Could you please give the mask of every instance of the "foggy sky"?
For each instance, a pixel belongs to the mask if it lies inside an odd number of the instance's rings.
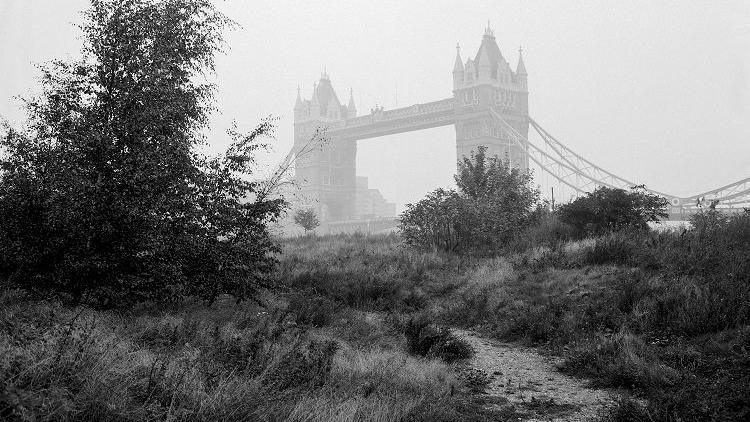
[[[341,101],[345,102],[352,87],[359,112],[364,114],[377,104],[390,108],[451,97],[452,73],[456,42],[461,44],[463,60],[475,54],[489,19],[503,54],[514,69],[521,44],[529,75],[530,115],[569,147],[613,173],[658,190],[679,195],[696,193],[750,176],[750,1],[497,1],[393,0],[259,1],[217,1],[217,5],[243,27],[227,35],[230,50],[217,61],[219,115],[215,115],[209,138],[216,152],[226,146],[224,132],[235,119],[241,128],[250,128],[269,113],[280,117],[276,153],[266,158],[269,164],[283,157],[292,145],[292,117],[297,85],[307,99],[325,67]],[[75,57],[81,45],[75,24],[88,3],[83,0],[0,0],[0,116],[18,123],[23,116],[13,95],[28,94],[36,84],[35,64],[55,58]],[[387,199],[398,203],[413,202],[435,187],[451,185],[455,164],[455,132],[451,126],[358,142],[358,174],[369,177],[371,187],[379,188]]]

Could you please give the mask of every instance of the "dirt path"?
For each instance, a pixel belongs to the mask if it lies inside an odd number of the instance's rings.
[[[588,388],[583,381],[564,375],[556,370],[554,359],[541,355],[533,349],[513,344],[507,344],[486,339],[471,331],[453,329],[456,335],[470,343],[476,352],[469,364],[473,370],[482,372],[488,376],[490,380],[486,393],[490,402],[494,402],[496,406],[512,406],[527,417],[526,421],[593,421],[608,407],[613,404],[613,394],[607,391]]]

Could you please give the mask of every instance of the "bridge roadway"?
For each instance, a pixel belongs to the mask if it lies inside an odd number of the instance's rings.
[[[345,120],[338,125],[332,124],[326,134],[331,138],[343,140],[358,140],[449,125],[453,125],[455,121],[455,101],[453,97],[447,99],[400,108],[390,110],[376,109],[369,114]]]

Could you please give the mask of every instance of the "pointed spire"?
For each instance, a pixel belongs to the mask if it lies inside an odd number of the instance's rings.
[[[490,20],[488,20],[488,24],[486,29],[485,30],[484,36],[489,37],[494,37],[494,33],[492,29],[491,30]]]
[[[516,71],[516,75],[520,75],[527,76],[527,73],[524,61],[523,60],[523,51],[521,47],[519,47],[519,58]]]
[[[456,53],[456,58],[453,71],[455,73],[463,72],[464,71],[464,67],[460,56],[460,46],[458,43],[456,46],[457,55]]]
[[[314,88],[313,93],[311,99],[311,104],[315,105],[319,105],[320,103],[318,96],[318,93],[317,84],[314,84]]]
[[[303,103],[301,97],[300,88],[298,85],[297,90],[297,95],[295,105],[295,110],[302,108]]]
[[[347,108],[351,112],[356,112],[356,108],[353,96],[353,90],[354,89],[350,88],[350,95]]]

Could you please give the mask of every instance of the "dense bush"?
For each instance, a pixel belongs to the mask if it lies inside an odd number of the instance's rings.
[[[318,327],[329,325],[333,320],[337,311],[342,307],[342,304],[331,299],[308,290],[308,291],[303,290],[298,292],[291,292],[289,299],[289,309],[295,316],[295,320],[297,324],[306,325],[310,325]]]
[[[496,253],[507,247],[513,238],[533,221],[536,209],[539,205],[539,191],[534,188],[531,174],[512,167],[497,156],[486,157],[486,146],[479,146],[477,151],[472,152],[471,157],[464,157],[458,164],[458,171],[455,178],[459,191],[439,189],[430,193],[422,200],[414,204],[408,204],[400,217],[401,236],[407,244],[422,248],[435,248],[450,252]]]
[[[693,215],[690,228],[678,232],[672,232],[659,236],[653,244],[653,253],[658,257],[663,269],[678,275],[696,275],[714,279],[719,278],[748,281],[750,274],[750,212],[726,214],[714,210],[710,210]]]
[[[573,227],[575,236],[579,238],[594,235],[598,235],[627,228],[633,228],[643,230],[648,230],[648,222],[657,222],[660,218],[667,217],[666,210],[667,200],[662,197],[649,193],[641,186],[635,186],[630,191],[602,186],[587,194],[559,207],[558,214],[561,221]]]
[[[209,300],[228,292],[240,298],[252,296],[260,285],[266,284],[275,261],[268,253],[276,249],[266,230],[266,224],[278,217],[283,202],[269,199],[266,190],[248,177],[252,173],[255,153],[273,127],[268,120],[246,136],[231,130],[233,143],[225,155],[209,159],[196,153],[211,110],[212,85],[200,83],[199,76],[213,70],[215,53],[222,49],[222,30],[232,23],[205,0],[134,1],[96,0],[84,15],[82,60],[74,62],[57,61],[43,68],[41,97],[27,101],[28,127],[20,131],[7,127],[0,139],[0,269],[12,285],[32,291],[107,306],[148,299],[163,300],[192,294]]]
[[[407,341],[407,348],[409,352],[416,355],[437,358],[441,359],[447,363],[452,363],[459,360],[471,358],[475,352],[469,344],[453,335],[449,329],[436,326],[423,317],[411,317],[405,324],[403,328]]]
[[[325,382],[332,365],[334,355],[339,347],[335,341],[329,340],[311,340],[297,345],[281,356],[263,373],[263,383],[274,390],[279,391],[290,389],[303,390],[311,390],[322,386]]]
[[[637,238],[630,237],[635,233],[628,231],[624,232],[611,233],[595,239],[593,246],[584,249],[580,257],[580,264],[587,265],[603,265],[607,264],[620,265],[637,265],[637,260],[634,259],[638,249]]]
[[[562,222],[557,214],[540,207],[535,214],[531,224],[523,230],[516,234],[514,238],[510,249],[515,252],[524,252],[530,249],[541,247],[549,247],[553,248],[573,238],[574,230],[569,224]]]
[[[319,226],[320,223],[314,209],[310,208],[305,209],[300,209],[295,212],[293,218],[295,224],[299,226],[303,229],[305,233],[314,229]]]

